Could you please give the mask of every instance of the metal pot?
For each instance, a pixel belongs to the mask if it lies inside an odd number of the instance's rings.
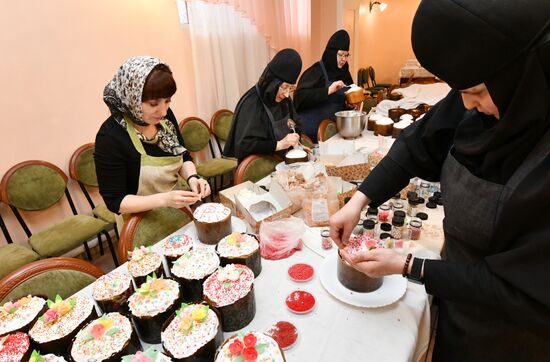
[[[346,139],[353,139],[359,137],[364,129],[366,124],[367,119],[366,112],[361,112],[353,110],[348,111],[342,111],[335,113],[336,119],[336,125],[340,135]]]

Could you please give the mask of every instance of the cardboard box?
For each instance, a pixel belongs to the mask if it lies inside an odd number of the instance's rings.
[[[226,189],[219,191],[218,195],[221,203],[230,209],[233,215],[242,219],[244,218],[237,208],[235,199],[235,195],[243,189],[251,189],[255,185],[250,180],[245,182]]]
[[[360,163],[352,165],[342,166],[337,166],[347,157],[343,155],[321,155],[320,158],[321,162],[324,163],[327,175],[332,176],[341,177],[343,180],[348,181],[362,180],[369,175],[371,167],[368,163]]]
[[[352,197],[357,190],[357,186],[351,183],[347,182],[343,180],[339,177],[335,177],[331,176],[330,179],[335,186],[337,192],[339,203],[340,208],[344,207],[346,197]]]

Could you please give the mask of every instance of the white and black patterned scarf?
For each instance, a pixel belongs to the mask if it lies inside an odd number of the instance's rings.
[[[126,130],[127,126],[124,116],[127,116],[134,123],[141,126],[150,125],[143,120],[142,97],[143,90],[145,83],[147,77],[156,65],[163,64],[159,59],[148,56],[138,56],[129,59],[120,67],[114,77],[106,86],[103,93],[103,99],[116,121]],[[166,122],[168,129],[160,127],[154,140],[147,140],[142,134],[138,132],[140,140],[150,143],[156,144],[159,148],[168,153],[175,155],[182,155],[186,150],[179,142],[176,129],[171,122]]]

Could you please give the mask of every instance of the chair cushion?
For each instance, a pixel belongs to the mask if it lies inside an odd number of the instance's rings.
[[[47,296],[52,301],[58,293],[64,299],[74,294],[83,288],[95,281],[95,277],[83,272],[74,270],[50,270],[37,275],[25,281],[20,284],[6,296],[2,302],[18,299],[29,294]]]
[[[237,167],[237,161],[229,159],[216,158],[202,162],[196,166],[198,174],[204,178],[208,178],[224,174],[229,172],[233,170]]]
[[[10,204],[22,210],[42,210],[58,202],[64,194],[66,186],[65,181],[61,175],[53,169],[44,165],[29,165],[18,170],[11,176],[7,185],[7,191]]]
[[[29,238],[29,242],[33,249],[42,257],[59,256],[73,249],[88,240],[94,237],[103,230],[108,224],[107,222],[90,216],[82,215],[67,217],[65,220],[44,230],[34,234]]]
[[[338,131],[336,125],[331,123],[325,129],[325,140],[326,140],[338,133]]]
[[[215,123],[213,131],[220,141],[226,141],[232,124],[233,118],[233,112],[224,112],[223,114],[219,115]]]
[[[275,167],[279,161],[265,158],[259,158],[251,163],[244,172],[243,181],[247,181],[248,180],[252,182],[256,182],[275,171]]]
[[[210,140],[210,131],[207,126],[199,121],[192,121],[188,121],[182,128],[181,131],[184,141],[185,148],[191,152],[197,152],[201,150],[207,146]]]
[[[136,231],[133,242],[133,247],[153,245],[170,234],[182,227],[191,221],[191,218],[181,210],[172,208],[159,208],[149,211],[141,221]]]
[[[106,222],[110,224],[114,224],[116,222],[115,215],[115,214],[108,209],[104,203],[102,203],[94,208],[93,210],[93,214],[97,217]]]
[[[39,255],[35,252],[29,248],[16,244],[8,244],[0,247],[0,278],[2,278],[20,267],[27,264],[31,262],[39,259]]]
[[[98,185],[97,177],[95,167],[95,163],[93,154],[95,148],[92,147],[82,152],[79,157],[76,163],[76,168],[78,180],[84,184],[88,186],[92,186],[97,187]]]

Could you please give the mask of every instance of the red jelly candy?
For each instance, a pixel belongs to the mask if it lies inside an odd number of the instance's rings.
[[[274,325],[269,328],[266,332],[266,334],[274,339],[278,344],[281,349],[285,350],[290,348],[296,343],[298,336],[298,332],[296,327],[292,323],[285,321],[279,321]]]
[[[286,298],[285,302],[289,310],[294,313],[301,314],[309,313],[313,309],[315,305],[315,300],[314,296],[310,293],[305,291],[298,290],[290,293]]]
[[[291,280],[298,282],[304,282],[308,281],[312,279],[314,274],[314,268],[308,264],[303,263],[299,263],[291,266],[288,270],[288,274]]]

